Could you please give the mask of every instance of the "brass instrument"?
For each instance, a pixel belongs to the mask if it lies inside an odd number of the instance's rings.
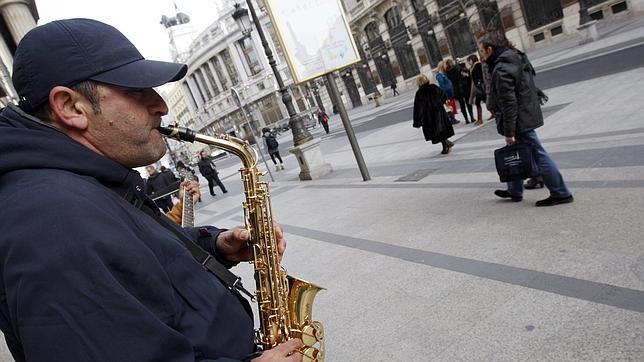
[[[256,333],[256,343],[266,351],[290,339],[297,338],[302,339],[303,345],[299,351],[303,356],[304,361],[324,361],[324,334],[322,324],[312,320],[312,305],[315,296],[322,288],[303,280],[287,275],[285,270],[280,264],[267,182],[260,181],[261,172],[257,169],[257,153],[246,141],[224,134],[213,136],[199,134],[187,128],[170,126],[171,127],[159,127],[159,132],[168,137],[189,142],[195,141],[215,146],[238,156],[242,160],[241,177],[245,192],[245,200],[243,204],[245,216],[245,223],[250,235],[250,244],[253,248],[256,289],[255,297],[258,304],[260,326]]]

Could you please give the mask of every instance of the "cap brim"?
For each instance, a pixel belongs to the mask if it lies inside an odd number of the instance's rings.
[[[184,77],[187,72],[187,65],[183,64],[157,61],[141,59],[91,77],[90,79],[100,82],[130,88],[150,88],[160,86],[166,83],[176,81]]]

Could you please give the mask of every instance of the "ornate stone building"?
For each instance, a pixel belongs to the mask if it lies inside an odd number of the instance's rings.
[[[13,57],[18,43],[27,32],[36,26],[36,23],[39,18],[34,0],[0,0],[0,33],[2,37],[0,41],[0,106],[4,106],[10,102],[17,103],[17,95],[11,82],[11,77],[13,65]]]
[[[588,16],[585,20],[614,21],[626,17],[636,16],[644,12],[644,0],[418,0],[343,0],[350,26],[361,51],[362,62],[342,72],[359,81],[360,96],[364,99],[370,97],[375,91],[386,92],[392,82],[396,82],[400,89],[414,89],[414,78],[421,73],[430,74],[439,61],[447,57],[463,57],[476,52],[475,36],[486,28],[493,27],[505,30],[508,37],[517,47],[526,50],[533,49],[579,33],[580,16]]]
[[[234,134],[245,139],[251,139],[254,131],[257,135],[264,126],[272,126],[288,122],[288,114],[281,100],[281,96],[257,32],[253,31],[246,36],[231,17],[235,7],[220,12],[217,20],[200,34],[192,43],[184,61],[189,65],[188,74],[168,93],[172,113],[178,121],[205,134],[224,133]],[[297,112],[307,112],[316,106],[316,97],[323,105],[325,98],[328,103],[328,94],[312,85],[294,85],[281,46],[277,41],[274,29],[264,9],[262,2],[258,1],[256,9],[276,61],[278,69],[293,98]],[[237,92],[244,109],[240,109],[233,98],[231,88]]]

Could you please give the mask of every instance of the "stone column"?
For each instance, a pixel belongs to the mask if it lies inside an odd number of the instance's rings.
[[[17,44],[27,32],[36,26],[36,23],[30,11],[26,0],[0,0],[0,11],[11,34],[14,41]]]
[[[209,65],[205,64],[198,68],[201,72],[203,80],[205,83],[205,85],[210,92],[212,98],[214,98],[217,94],[214,90],[209,78],[206,73],[206,71],[210,71],[208,70],[208,66]]]
[[[218,78],[217,72],[216,72],[211,60],[207,60],[206,64],[210,72],[211,73],[216,84],[214,85],[221,91],[219,92],[224,92],[226,91],[220,82],[220,80]]]

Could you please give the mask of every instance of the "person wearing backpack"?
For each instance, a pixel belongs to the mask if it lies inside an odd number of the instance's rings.
[[[270,129],[265,127],[262,131],[263,131],[263,137],[270,156],[275,165],[277,171],[284,170],[283,160],[282,159],[279,152],[279,143],[276,139],[275,135],[270,131]],[[277,164],[277,160],[279,160],[279,165]]]
[[[444,61],[440,61],[438,65],[438,71],[435,76],[439,87],[447,96],[447,103],[449,106],[450,112],[449,110],[448,115],[452,124],[457,124],[460,122],[456,120],[455,115],[457,113],[455,105],[455,98],[454,87],[446,72],[447,70],[447,63]]]

